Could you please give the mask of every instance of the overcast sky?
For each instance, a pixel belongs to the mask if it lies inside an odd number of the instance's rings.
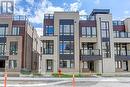
[[[42,29],[43,25],[42,25],[45,12],[46,13],[53,13],[55,11],[80,11],[78,12],[82,15],[90,14],[92,10],[96,8],[96,9],[101,8],[106,9],[110,9],[113,16],[113,19],[120,20],[122,20],[126,18],[126,17],[130,17],[130,0],[15,0],[15,14],[22,15],[27,15],[30,21],[31,22],[32,22],[34,26],[37,30],[40,36],[41,34],[42,36]]]

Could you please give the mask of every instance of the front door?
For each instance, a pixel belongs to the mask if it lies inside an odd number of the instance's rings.
[[[88,67],[90,71],[94,71],[94,61],[89,61],[88,63]]]
[[[0,71],[2,71],[2,73],[5,69],[5,60],[0,60]]]
[[[128,71],[128,62],[127,61],[123,61],[123,67],[122,67],[124,71]]]
[[[53,70],[53,60],[47,60],[46,63],[47,63],[46,66],[47,64],[46,70],[49,72]]]

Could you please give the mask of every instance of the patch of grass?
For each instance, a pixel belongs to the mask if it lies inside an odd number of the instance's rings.
[[[61,77],[64,78],[72,78],[73,76],[74,75],[72,74],[63,74],[62,72]],[[59,75],[60,74],[56,73],[51,74],[55,77],[59,77]],[[79,74],[75,74],[74,76],[77,77],[81,77],[81,75]]]
[[[31,73],[32,72],[26,69],[22,69],[21,72],[21,74],[26,75],[30,75]]]
[[[43,75],[37,72],[33,72],[33,76],[41,76]]]

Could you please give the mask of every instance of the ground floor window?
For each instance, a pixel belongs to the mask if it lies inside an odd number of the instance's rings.
[[[74,68],[74,60],[60,60],[60,68]]]
[[[9,60],[9,68],[11,69],[15,69],[17,66],[17,61],[15,60]]]
[[[122,68],[122,61],[116,61],[116,68]]]

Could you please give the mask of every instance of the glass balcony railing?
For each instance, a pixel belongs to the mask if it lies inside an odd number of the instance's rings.
[[[85,15],[80,15],[80,20],[96,20],[95,16]]]
[[[130,38],[130,32],[116,32],[115,30],[114,34],[114,38]]]
[[[113,25],[115,26],[120,25],[124,25],[124,21],[113,21]]]
[[[45,14],[44,17],[44,19],[54,19],[54,15],[52,14]]]
[[[28,18],[24,15],[14,15],[13,18],[13,20],[18,20],[16,21],[21,20],[26,21],[27,19]]]
[[[119,51],[115,50],[115,55],[118,56],[126,56],[130,55],[130,50],[121,50]]]
[[[100,50],[98,49],[81,49],[81,55],[88,55],[89,56],[100,55]]]

